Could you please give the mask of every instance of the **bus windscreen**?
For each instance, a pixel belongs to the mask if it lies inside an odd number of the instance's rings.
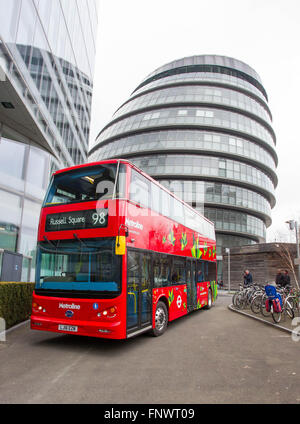
[[[38,249],[38,266],[36,276],[36,284],[35,289],[39,291],[45,290],[82,291],[113,292],[120,292],[121,276],[121,259],[114,254],[114,239],[106,238],[108,239],[88,240],[61,241],[57,244],[44,242],[39,244]]]
[[[60,174],[55,175],[49,188],[49,190],[45,200],[44,206],[48,206],[73,203],[111,199],[115,192],[115,188],[117,169],[117,164],[107,164],[107,165],[92,167],[86,167],[81,169],[75,170]],[[118,187],[118,192],[120,191]]]

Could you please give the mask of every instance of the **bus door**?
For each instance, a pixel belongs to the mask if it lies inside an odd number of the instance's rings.
[[[151,272],[151,257],[149,253],[141,252],[128,249],[128,258],[127,262],[128,266],[127,277],[127,333],[130,334],[140,331],[152,326],[152,296],[150,272]]]
[[[187,262],[187,303],[188,311],[191,311],[197,308],[197,296],[196,275],[196,262],[197,261],[188,259]]]

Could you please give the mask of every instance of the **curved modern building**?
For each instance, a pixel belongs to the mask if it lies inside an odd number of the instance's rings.
[[[1,274],[1,255],[4,250],[24,255],[30,262],[30,257],[34,257],[40,208],[48,184],[51,171],[61,168],[85,162],[88,156],[89,132],[90,124],[94,66],[96,51],[96,36],[98,21],[98,0],[0,0],[1,15],[0,24],[0,276]],[[30,264],[23,259],[24,279]]]
[[[202,55],[180,59],[161,67],[145,78],[132,94],[130,98],[117,110],[109,124],[103,128],[90,152],[89,161],[113,158],[127,158],[194,207],[215,223],[218,251],[219,256],[222,252],[222,247],[237,246],[265,241],[267,228],[271,223],[271,209],[275,204],[274,190],[277,184],[276,168],[277,164],[277,157],[275,149],[276,139],[272,126],[272,116],[268,106],[268,98],[259,76],[251,67],[241,61],[228,57],[209,55]]]

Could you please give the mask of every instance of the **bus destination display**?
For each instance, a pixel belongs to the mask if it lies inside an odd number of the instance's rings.
[[[51,214],[47,215],[46,222],[46,231],[59,231],[68,230],[83,229],[98,228],[107,227],[108,223],[108,210],[104,209],[98,210],[93,209],[91,210],[87,210],[70,212],[66,212],[55,214]]]

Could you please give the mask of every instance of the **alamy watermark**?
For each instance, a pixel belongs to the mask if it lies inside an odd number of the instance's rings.
[[[142,184],[144,180],[131,182],[129,192],[129,199],[135,204],[139,205],[139,207],[130,209],[130,215],[133,217],[153,217],[157,216],[157,212],[161,213],[166,216],[170,216],[177,219],[180,222],[184,222],[186,213],[181,201],[170,195],[165,191],[154,185],[148,184],[146,178],[144,187]],[[103,200],[112,199],[113,195],[122,197],[122,194],[114,192],[116,191],[115,183],[109,180],[103,180],[98,183],[96,187],[96,193],[99,197],[96,207],[97,213],[100,214],[103,210]],[[110,216],[121,216],[126,213],[126,209],[119,209],[116,204],[110,204]],[[193,201],[193,208],[203,213],[204,211],[204,192],[200,199]],[[168,187],[169,192],[176,194],[177,190],[176,183],[171,182]],[[190,218],[191,220],[195,219],[195,215],[190,211]]]

